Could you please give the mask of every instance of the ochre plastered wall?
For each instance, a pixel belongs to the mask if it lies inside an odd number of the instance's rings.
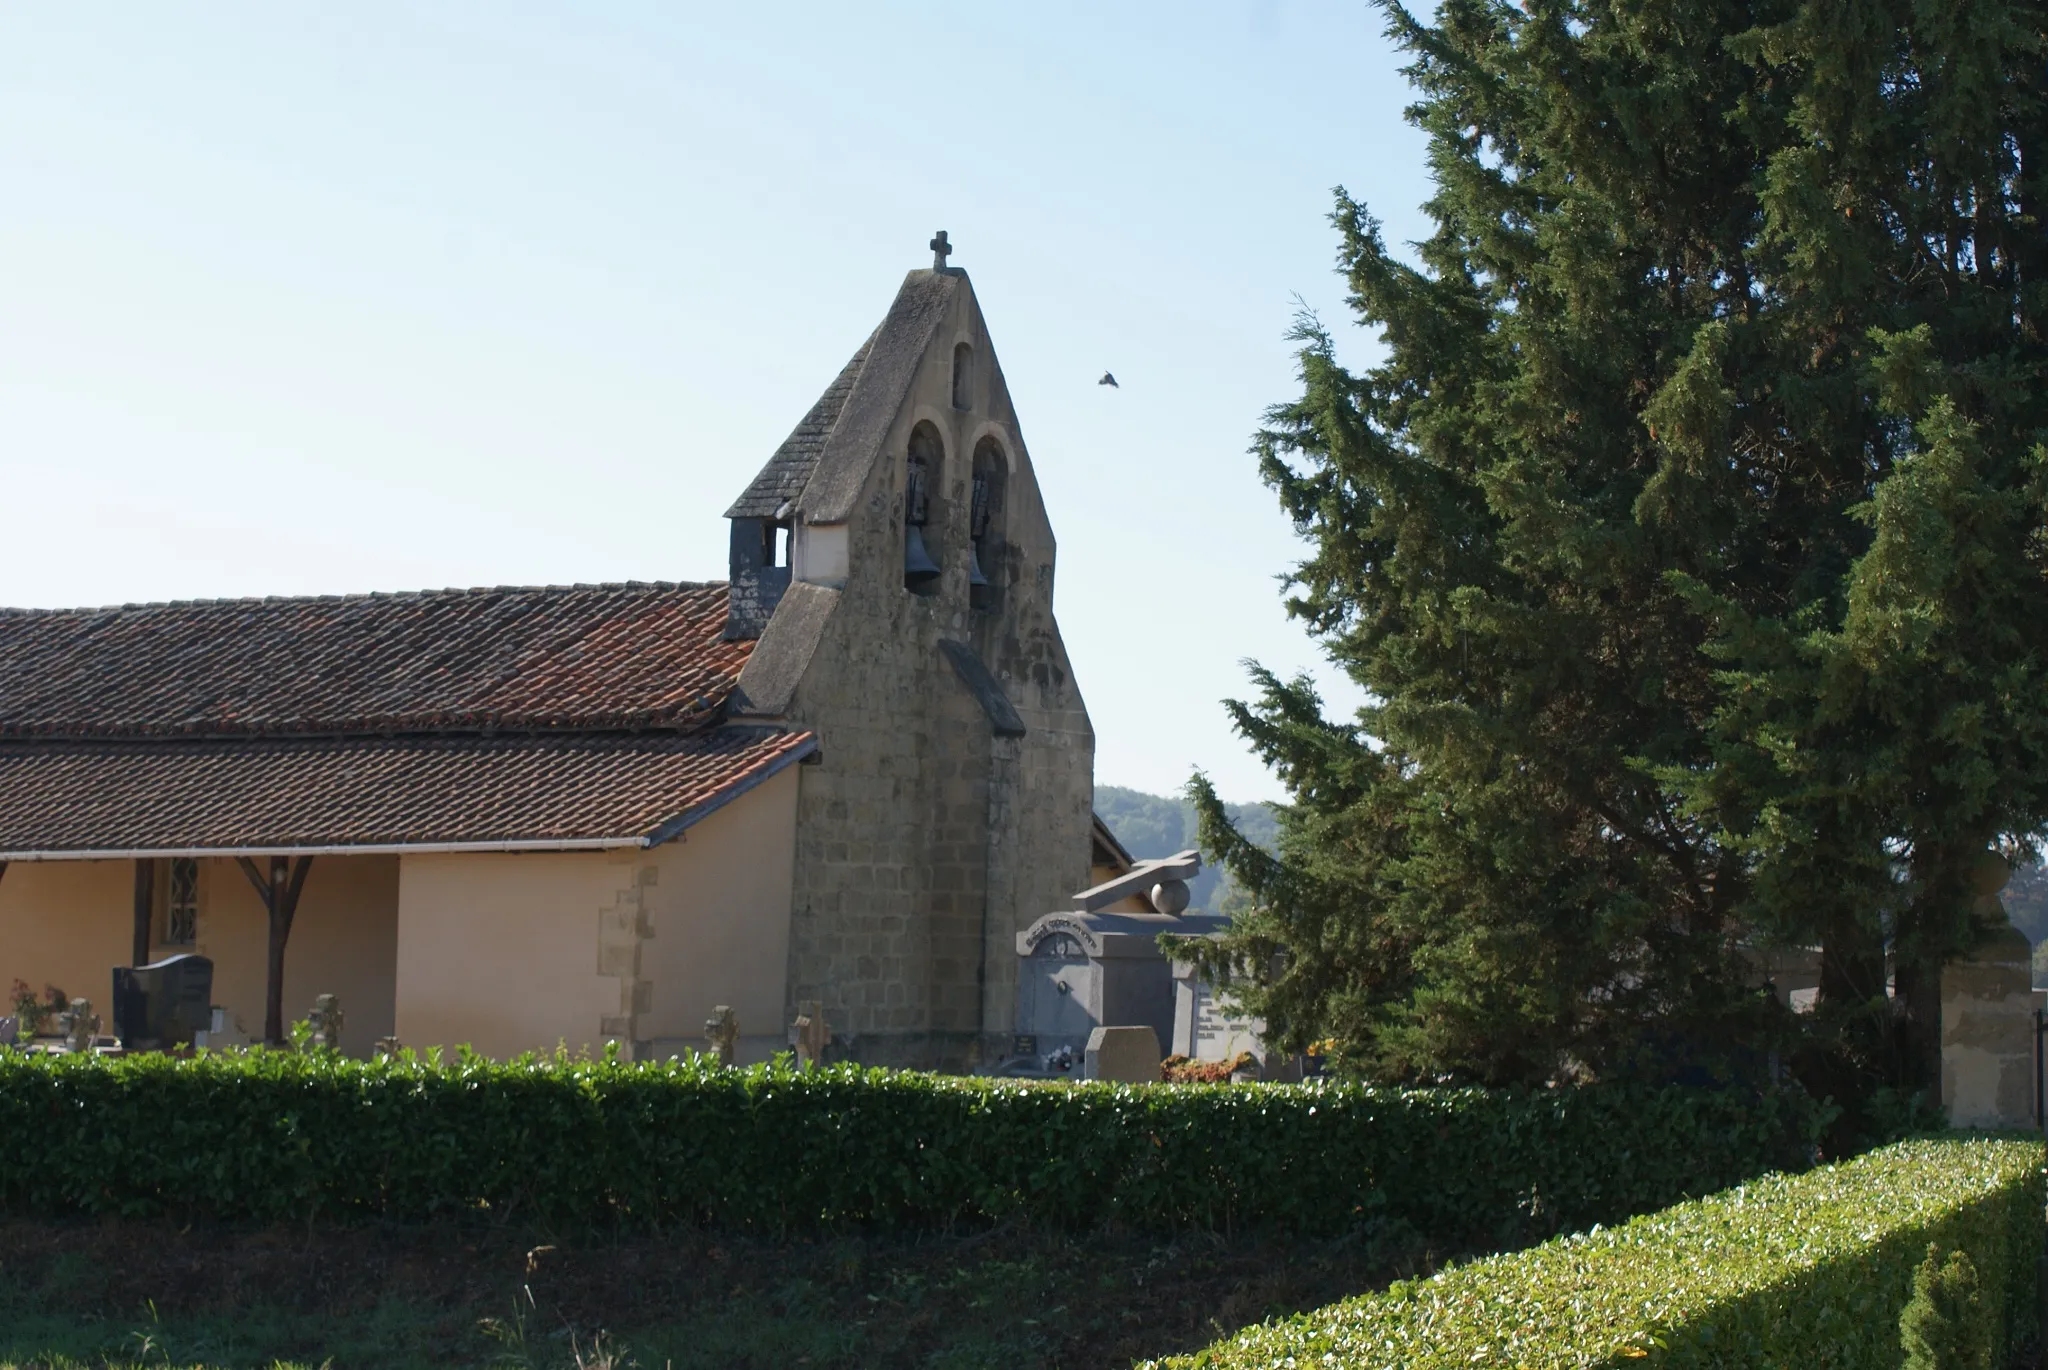
[[[400,859],[396,1032],[406,1047],[470,1047],[497,1058],[558,1046],[587,1051],[602,1046],[601,1018],[619,1013],[621,992],[618,977],[599,974],[600,915],[637,901],[638,853],[469,854],[407,854]]]
[[[834,1031],[861,1060],[956,1067],[974,1050],[995,1051],[1012,1030],[1016,989],[1015,934],[1088,883],[1094,737],[1052,613],[1056,546],[1005,384],[971,290],[960,289],[924,355],[915,382],[869,475],[848,532],[849,560],[838,600],[788,709],[791,720],[820,734],[823,764],[804,769],[800,795],[789,997],[824,1000]],[[923,537],[944,573],[934,594],[914,596],[902,586],[904,461],[912,428],[921,421],[940,431],[946,455]],[[994,436],[1008,457],[1000,565],[984,567],[1001,591],[994,612],[971,608],[967,585],[972,452],[983,436]],[[1003,688],[1028,729],[1023,738],[1001,738],[940,652],[941,638],[969,643]],[[973,349],[973,386],[967,410],[951,406],[952,357],[961,341]]]
[[[18,978],[40,995],[46,985],[55,985],[70,996],[88,998],[109,1018],[112,966],[129,964],[132,948],[133,866],[126,861],[12,863],[0,878],[0,992],[9,991]]]
[[[704,1048],[703,1025],[718,1004],[732,1007],[742,1034],[739,1055],[743,1063],[765,1059],[786,1043],[785,985],[800,767],[789,767],[689,829],[682,840],[654,849],[656,882],[643,887],[649,913],[649,938],[640,951],[640,972],[649,985],[648,1003],[635,1028],[647,1054],[662,1056]]]
[[[303,890],[287,948],[283,1001],[287,1021],[304,1018],[319,993],[337,994],[344,1012],[343,1049],[364,1055],[393,1025],[399,861],[391,856],[347,857],[316,857]],[[134,863],[125,861],[15,863],[0,880],[0,989],[20,978],[39,991],[46,982],[92,1001],[111,1032],[111,970],[131,960]],[[204,858],[199,863],[197,938],[193,945],[168,947],[152,941],[152,960],[185,951],[205,955],[214,962],[213,1003],[227,1009],[250,1037],[261,1037],[264,1016],[268,927],[262,904],[234,861]],[[162,935],[160,915],[154,922],[153,936]]]
[[[733,1006],[752,1058],[764,1058],[784,1034],[784,991],[798,771],[794,766],[751,789],[662,847],[601,853],[407,855],[400,869],[396,1034],[410,1047],[469,1045],[500,1059],[531,1050],[598,1051],[612,1041],[636,1057],[703,1048],[703,1022],[717,1003]]]

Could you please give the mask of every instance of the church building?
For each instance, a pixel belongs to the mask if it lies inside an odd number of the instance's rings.
[[[113,968],[195,951],[214,962],[213,998],[253,1039],[274,1038],[327,992],[344,1007],[343,1049],[362,1054],[389,1035],[413,1047],[469,1045],[489,1055],[613,1044],[643,1059],[699,1048],[715,1008],[733,1008],[742,1062],[780,1050],[799,1004],[821,1002],[840,1056],[874,1063],[962,1068],[1000,1054],[1016,1022],[1018,933],[1090,882],[1107,836],[1091,818],[1093,734],[1054,616],[1055,541],[982,312],[941,233],[932,269],[909,272],[885,317],[730,507],[729,580],[710,584],[641,583],[186,602],[75,610],[0,610],[0,980],[105,1002]]]

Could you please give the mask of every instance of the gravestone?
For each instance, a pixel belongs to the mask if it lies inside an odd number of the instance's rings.
[[[705,1038],[722,1067],[730,1067],[734,1064],[736,1046],[740,1034],[735,1013],[728,1005],[718,1005],[709,1019],[705,1023]]]
[[[200,1035],[210,1030],[212,1015],[210,1000],[214,970],[213,961],[203,956],[183,953],[142,967],[115,967],[112,972],[113,1018],[116,1035],[127,1050],[164,1050],[196,1044]]]
[[[2028,1129],[2034,1127],[2034,997],[2031,980],[2031,947],[2025,935],[2012,927],[1997,896],[2009,877],[2009,866],[1995,854],[1987,853],[1976,882],[1977,915],[1993,929],[1970,955],[1945,967],[1942,977],[1941,1030],[1941,1098],[1953,1128]]]
[[[1232,1061],[1249,1052],[1263,1069],[1268,1064],[1263,1021],[1242,1011],[1226,993],[1220,994],[1189,961],[1174,961],[1172,968],[1175,990],[1175,1011],[1170,1047],[1172,1054],[1203,1062]]]
[[[1822,955],[1818,948],[1796,947],[1775,947],[1765,950],[1750,950],[1743,953],[1757,984],[1769,987],[1779,1003],[1795,1013],[1810,1013],[1817,1007]]]
[[[309,1046],[318,1050],[339,1051],[344,1018],[337,996],[330,994],[318,995],[308,1020],[311,1031]]]
[[[82,998],[70,999],[68,1011],[63,1015],[62,1029],[67,1050],[74,1053],[88,1053],[94,1050],[101,1025],[100,1017],[93,1012],[90,1002]]]
[[[10,1047],[15,1045],[19,1036],[19,1023],[17,1018],[12,1016],[0,1016],[0,1047]]]
[[[1161,1079],[1161,1054],[1158,1036],[1150,1026],[1113,1026],[1095,1028],[1090,1034],[1085,1047],[1084,1079],[1129,1083],[1158,1083]]]
[[[220,1050],[251,1045],[251,1040],[241,1024],[227,1008],[210,1004],[208,1011],[208,1024],[205,1029],[194,1034],[193,1045],[211,1050]]]
[[[1174,1021],[1174,988],[1170,965],[1157,942],[1160,934],[1209,935],[1221,929],[1227,920],[1208,914],[1177,916],[1156,913],[1063,911],[1042,916],[1016,938],[1020,960],[1016,1036],[1030,1040],[1037,1054],[1048,1055],[1064,1050],[1079,1054],[1097,1027],[1145,1026],[1159,1042],[1170,1040]]]
[[[791,1029],[790,1041],[804,1069],[815,1069],[822,1064],[823,1055],[830,1041],[830,1030],[821,1001],[808,1000],[799,1005],[800,1011]]]

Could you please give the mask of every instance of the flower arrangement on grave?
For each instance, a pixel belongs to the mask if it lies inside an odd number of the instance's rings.
[[[1250,1051],[1242,1051],[1235,1058],[1225,1061],[1200,1061],[1178,1054],[1165,1058],[1161,1063],[1161,1079],[1168,1083],[1228,1083],[1235,1072],[1254,1064],[1256,1059]]]
[[[46,984],[40,998],[29,986],[26,981],[16,978],[12,986],[11,1001],[17,1023],[19,1038],[32,1038],[44,1032],[69,1005],[68,995],[58,987]]]

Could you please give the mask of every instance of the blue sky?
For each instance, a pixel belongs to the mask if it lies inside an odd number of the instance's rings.
[[[1327,216],[1336,184],[1368,200],[1396,241],[1421,237],[1427,169],[1379,14],[1360,5],[584,5],[40,4],[0,1],[0,451],[9,511],[0,538],[0,603],[37,606],[468,585],[723,577],[726,505],[871,329],[935,228],[947,229],[983,303],[1060,543],[1057,611],[1098,735],[1097,781],[1167,792],[1201,766],[1229,798],[1278,798],[1278,787],[1231,734],[1218,700],[1245,690],[1241,658],[1317,673],[1341,707],[1357,699],[1284,614],[1277,577],[1302,551],[1245,452],[1262,410],[1295,390],[1287,330],[1298,297],[1337,325],[1354,360],[1373,344],[1348,322]]]

